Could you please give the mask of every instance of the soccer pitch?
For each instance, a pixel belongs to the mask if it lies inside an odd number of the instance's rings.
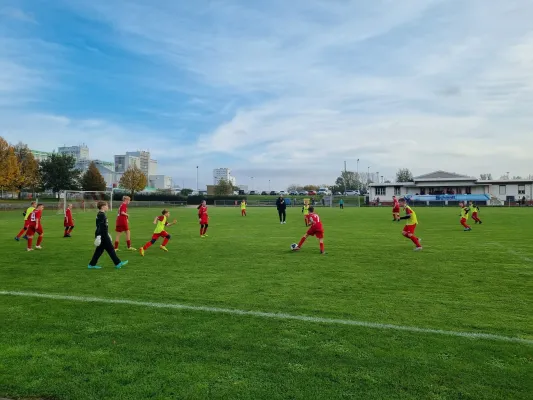
[[[425,250],[414,253],[412,243],[400,235],[404,223],[392,223],[390,208],[317,209],[325,228],[326,255],[320,255],[317,239],[310,237],[300,252],[290,253],[290,243],[297,242],[306,230],[300,208],[288,208],[287,225],[280,225],[274,208],[248,208],[248,217],[240,217],[240,208],[210,208],[209,238],[200,238],[195,208],[172,209],[170,220],[177,218],[179,224],[168,229],[172,236],[167,254],[153,245],[142,258],[138,252],[126,252],[124,236],[119,256],[130,264],[117,271],[105,253],[101,260],[102,270],[86,269],[93,251],[94,212],[75,214],[76,226],[71,239],[62,238],[62,216],[45,210],[43,222],[45,237],[42,251],[25,252],[26,241],[13,241],[22,224],[21,212],[0,213],[0,248],[3,252],[0,270],[0,396],[63,399],[435,399],[532,399],[533,385],[533,247],[529,228],[533,210],[518,208],[482,208],[483,224],[463,233],[456,208],[416,208],[420,224],[417,230]],[[160,209],[131,208],[132,245],[138,248],[151,238],[154,217],[160,214]],[[114,227],[114,212],[109,212],[110,230]]]

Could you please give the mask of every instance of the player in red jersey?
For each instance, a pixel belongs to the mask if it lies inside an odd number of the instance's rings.
[[[127,248],[129,250],[135,251],[136,249],[131,246],[131,239],[129,225],[129,216],[127,212],[127,207],[131,200],[130,196],[124,196],[122,204],[120,205],[116,221],[116,238],[114,243],[114,247],[115,251],[118,251],[120,238],[123,232],[126,232]]]
[[[74,220],[72,215],[72,211],[73,205],[69,203],[65,212],[64,221],[64,237],[71,237],[71,233],[74,228]]]
[[[399,222],[400,220],[400,205],[396,196],[393,196],[393,207],[392,211],[393,217],[393,222]]]
[[[295,251],[300,250],[306,240],[310,236],[315,236],[319,240],[320,252],[321,254],[325,254],[324,247],[324,229],[320,217],[314,211],[314,206],[309,207],[309,212],[308,217],[310,226],[305,235],[301,238],[299,244],[292,250]]]
[[[34,234],[38,233],[39,237],[36,244],[36,249],[42,249],[41,245],[43,238],[44,231],[42,225],[41,221],[42,215],[42,211],[44,208],[44,204],[38,204],[36,208],[30,215],[29,220],[29,224],[27,232],[28,241],[27,246],[27,251],[31,251],[33,250],[32,246]]]
[[[200,227],[200,237],[208,237],[207,233],[209,217],[208,215],[206,202],[205,200],[197,207],[198,209],[198,215]]]

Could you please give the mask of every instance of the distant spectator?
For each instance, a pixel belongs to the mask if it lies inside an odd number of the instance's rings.
[[[344,200],[341,198],[339,202],[339,206],[341,210],[342,209],[344,208]]]
[[[280,195],[276,202],[276,205],[278,212],[280,223],[281,224],[285,224],[286,222],[286,204],[285,200],[282,195]]]

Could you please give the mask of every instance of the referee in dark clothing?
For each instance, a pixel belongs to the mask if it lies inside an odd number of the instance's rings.
[[[276,202],[276,206],[278,211],[280,222],[280,224],[285,224],[286,222],[286,204],[285,199],[281,196],[280,195]]]
[[[105,250],[108,253],[117,269],[128,264],[128,261],[122,262],[117,256],[108,231],[108,222],[106,214],[105,214],[108,209],[108,204],[104,201],[98,201],[97,206],[99,211],[96,220],[96,224],[95,239],[99,239],[100,242],[96,248],[92,258],[88,266],[89,269],[101,269],[101,267],[97,265],[98,260]]]

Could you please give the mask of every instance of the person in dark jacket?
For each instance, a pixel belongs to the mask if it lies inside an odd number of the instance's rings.
[[[276,206],[278,211],[279,216],[280,224],[285,224],[286,222],[286,203],[284,197],[280,195],[276,202]]]
[[[88,266],[89,269],[102,269],[97,264],[98,260],[105,250],[106,251],[114,263],[116,269],[118,269],[128,264],[128,261],[122,261],[117,257],[112,240],[109,234],[106,212],[108,209],[108,203],[104,201],[98,201],[97,206],[99,211],[96,218],[95,245],[97,246],[95,250],[92,258]]]

